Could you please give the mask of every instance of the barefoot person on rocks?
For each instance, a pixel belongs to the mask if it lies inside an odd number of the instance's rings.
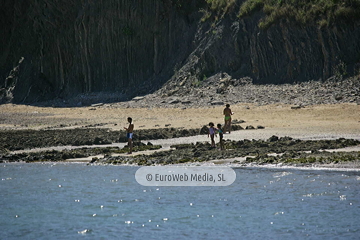
[[[223,114],[225,115],[224,119],[225,121],[224,128],[224,132],[225,134],[228,128],[229,135],[231,132],[231,115],[232,115],[235,113],[231,111],[230,106],[229,104],[226,104],[226,108],[224,109]]]
[[[128,128],[124,127],[124,129],[125,129],[127,133],[128,143],[129,150],[128,154],[132,154],[133,142],[132,143],[133,134],[134,124],[132,124],[132,118],[130,117],[127,118],[129,124]]]

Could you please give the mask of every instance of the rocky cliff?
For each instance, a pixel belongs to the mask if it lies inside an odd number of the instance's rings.
[[[300,26],[289,20],[283,19],[265,30],[259,28],[257,23],[264,13],[258,12],[242,19],[236,16],[242,1],[237,1],[222,18],[212,17],[205,19],[201,10],[207,8],[206,1],[188,0],[131,0],[59,0],[55,1],[43,0],[22,1],[18,0],[1,0],[0,79],[0,97],[2,101],[25,102],[33,102],[56,98],[66,98],[80,93],[103,92],[119,92],[119,99],[129,98],[136,95],[152,92],[161,88],[170,89],[195,87],[208,78],[219,73],[225,73],[235,79],[251,77],[254,83],[288,83],[322,79],[335,75],[340,77],[360,74],[360,22],[347,21],[321,28],[315,25]]]

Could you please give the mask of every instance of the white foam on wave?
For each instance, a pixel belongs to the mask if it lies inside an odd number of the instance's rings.
[[[254,163],[246,163],[242,162],[238,163],[234,163],[232,162],[239,159],[237,158],[233,158],[229,159],[222,159],[214,160],[206,162],[197,162],[189,163],[175,164],[181,166],[224,166],[234,168],[257,168],[274,169],[285,170],[283,169],[300,170],[316,170],[337,171],[356,172],[360,172],[360,166],[356,164],[352,164],[342,165],[338,164],[318,165],[305,166],[289,165],[285,165],[281,163],[279,164],[267,164],[261,165]],[[282,173],[288,175],[292,173],[286,173]],[[360,176],[359,178],[358,180],[360,180]]]
[[[238,158],[222,159],[216,159],[205,162],[191,162],[186,163],[174,164],[171,166],[216,166],[220,167],[222,166],[234,168],[255,168],[278,169],[305,170],[318,170],[352,172],[360,172],[360,163],[346,164],[327,164],[321,165],[303,166],[289,165],[285,165],[281,163],[277,164],[271,164],[261,165],[254,163],[244,163],[245,157]],[[34,164],[41,164],[58,165],[56,164],[69,165],[77,164],[84,165],[89,165],[84,162],[44,162],[40,163],[36,162]],[[136,164],[127,164],[118,164],[112,165],[110,164],[105,166],[120,167],[132,167],[139,168],[140,166]],[[6,163],[4,167],[7,165],[20,164],[24,164],[24,162],[16,162],[14,163]],[[104,164],[98,163],[96,164],[91,164],[88,166],[104,166]],[[159,164],[155,164],[152,166],[163,166],[165,165]],[[237,161],[236,164],[232,162]]]
[[[84,229],[86,230],[78,231],[78,234],[80,234],[84,235],[92,231],[90,230],[92,229]]]
[[[338,167],[328,167],[316,165],[312,166],[296,166],[272,165],[268,164],[270,165],[257,165],[245,166],[241,165],[241,167],[252,167],[259,168],[278,169],[283,169],[302,170],[309,170],[324,171],[322,170],[331,171],[337,171],[356,172],[360,172],[360,169],[358,168],[354,168],[342,167],[344,168]]]
[[[174,166],[215,166],[219,167],[220,166],[224,166],[234,168],[255,168],[274,169],[285,170],[283,169],[296,170],[314,170],[321,171],[319,170],[334,171],[356,172],[360,172],[360,168],[356,168],[356,166],[352,167],[344,166],[346,167],[334,167],[334,165],[330,166],[323,165],[323,166],[319,165],[305,166],[295,166],[279,164],[270,164],[262,165],[251,163],[247,164],[241,163],[233,163],[229,162],[220,164],[217,164],[209,162],[204,163],[202,162],[196,162],[194,163],[189,163],[177,164]]]

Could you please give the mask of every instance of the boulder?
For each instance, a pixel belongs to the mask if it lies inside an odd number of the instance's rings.
[[[135,97],[131,100],[137,101],[141,100],[145,98],[144,96],[138,96],[136,97]]]
[[[212,105],[224,105],[224,102],[220,101],[213,101],[209,103]]]
[[[279,137],[274,135],[272,136],[267,140],[270,142],[275,142],[279,140]]]
[[[169,100],[169,104],[173,104],[180,103],[180,100],[178,99],[174,99],[170,101]]]
[[[208,134],[209,130],[209,129],[205,124],[200,130],[200,132],[198,133],[203,134]]]

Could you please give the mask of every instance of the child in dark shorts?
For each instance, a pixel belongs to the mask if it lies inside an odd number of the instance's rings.
[[[132,140],[133,136],[134,123],[133,125],[132,120],[132,118],[131,117],[127,117],[129,118],[127,119],[129,124],[128,128],[124,127],[124,129],[125,129],[127,133],[128,143],[129,150],[128,154],[132,154],[133,144]]]

